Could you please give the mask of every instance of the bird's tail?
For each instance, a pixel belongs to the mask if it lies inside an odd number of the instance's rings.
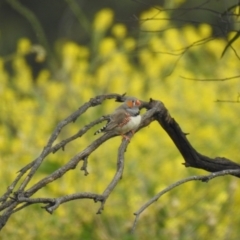
[[[96,135],[102,132],[106,129],[107,125],[104,126],[100,129],[95,132],[94,135]]]

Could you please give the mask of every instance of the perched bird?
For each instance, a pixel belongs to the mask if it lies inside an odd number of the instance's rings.
[[[94,133],[94,135],[95,135],[102,132],[106,132],[113,131],[117,134],[119,134],[124,138],[130,140],[128,139],[130,138],[123,134],[125,134],[131,131],[133,134],[140,124],[141,120],[141,117],[139,108],[141,104],[141,102],[137,99],[132,97],[128,97],[125,102],[116,109],[110,116],[110,118],[107,124],[103,127]]]

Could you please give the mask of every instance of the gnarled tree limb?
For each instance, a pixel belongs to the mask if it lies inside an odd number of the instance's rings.
[[[187,167],[191,167],[198,168],[211,172],[216,172],[229,169],[240,169],[240,164],[234,162],[229,159],[223,157],[219,157],[211,158],[201,154],[195,150],[187,139],[186,134],[184,134],[177,122],[172,118],[163,104],[157,101],[152,101],[151,106],[160,106],[157,109],[155,116],[154,114],[155,119],[162,127],[167,133],[174,143],[180,152],[183,157],[185,161],[184,165]],[[240,174],[234,173],[230,174],[235,176],[240,178]]]
[[[108,116],[104,116],[86,125],[71,137],[65,139],[59,143],[54,145],[55,141],[64,127],[73,122],[83,114],[90,108],[101,104],[105,99],[116,99],[117,102],[123,102],[125,99],[125,95],[115,94],[101,95],[91,99],[77,110],[58,124],[49,139],[41,154],[34,160],[19,171],[18,175],[0,199],[0,210],[2,214],[0,217],[0,229],[5,225],[11,215],[32,204],[44,204],[43,208],[48,212],[52,213],[62,204],[69,201],[86,198],[92,199],[96,202],[102,202],[97,213],[101,213],[108,197],[116,186],[122,176],[124,167],[124,154],[129,144],[128,140],[123,140],[119,148],[117,158],[117,166],[115,175],[102,194],[87,192],[74,193],[56,198],[40,197],[42,198],[34,198],[31,196],[50,183],[60,178],[70,170],[75,169],[79,162],[83,161],[82,169],[87,176],[87,162],[90,155],[106,141],[116,136],[113,132],[106,133],[91,143],[83,150],[76,154],[65,164],[30,187],[29,184],[34,175],[36,174],[39,167],[46,159],[50,153],[54,153],[59,150],[64,148],[67,144],[82,136],[95,125],[103,121],[108,119]],[[153,121],[157,121],[171,138],[185,160],[184,166],[189,167],[200,168],[210,172],[218,172],[225,171],[224,173],[240,177],[240,165],[228,159],[221,157],[217,157],[213,159],[198,153],[192,146],[176,121],[172,118],[162,102],[150,99],[149,103],[142,101],[141,108],[147,109],[146,113],[142,116],[141,124],[137,131],[147,126]],[[163,190],[139,210],[136,214],[135,224],[142,211],[167,191]],[[210,180],[212,175],[197,178],[192,176],[190,180],[183,180],[176,184],[177,186],[187,181],[194,180]],[[171,189],[174,187],[170,186],[166,189]]]

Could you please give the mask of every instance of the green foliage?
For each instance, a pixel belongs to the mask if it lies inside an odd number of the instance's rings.
[[[24,56],[32,46],[28,39],[20,39],[15,55],[12,60],[13,74],[9,73],[4,66],[5,60],[0,58],[0,149],[1,187],[0,192],[4,192],[8,185],[16,176],[17,171],[36,157],[40,152],[57,123],[95,95],[110,92],[125,93],[147,101],[150,97],[161,100],[166,106],[185,132],[190,133],[188,137],[198,151],[209,156],[226,156],[236,161],[239,154],[239,137],[237,115],[240,105],[217,103],[216,99],[234,99],[239,87],[237,80],[221,82],[202,82],[186,80],[180,77],[197,78],[221,78],[239,75],[239,64],[232,51],[228,50],[220,61],[220,55],[226,44],[221,40],[216,40],[191,48],[182,55],[170,55],[165,52],[179,53],[185,48],[197,41],[210,36],[211,30],[209,26],[201,25],[198,29],[188,26],[180,30],[170,29],[160,33],[158,29],[169,22],[143,21],[141,25],[142,31],[138,38],[129,37],[126,26],[113,23],[113,11],[106,9],[97,15],[93,25],[92,44],[86,47],[73,42],[56,43],[56,48],[61,66],[54,76],[46,69],[42,70],[34,83],[31,73],[31,69],[26,62]],[[128,148],[123,178],[108,200],[102,215],[95,215],[98,205],[88,200],[75,201],[63,205],[51,216],[38,206],[29,207],[13,215],[1,233],[3,239],[14,239],[18,238],[31,239],[121,239],[126,240],[145,239],[237,239],[240,233],[239,226],[240,218],[237,212],[240,196],[237,186],[238,179],[231,177],[218,178],[208,183],[190,182],[168,193],[146,211],[139,221],[134,236],[129,233],[134,218],[133,213],[145,202],[156,193],[175,181],[194,174],[205,174],[200,170],[184,168],[182,164],[183,159],[169,138],[156,122],[135,135]],[[101,193],[115,173],[117,150],[121,140],[119,136],[106,143],[89,158],[89,176],[85,177],[78,168],[68,173],[56,182],[50,184],[35,197],[60,196],[80,191],[92,191]],[[33,182],[52,172],[96,138],[93,134],[96,128],[82,138],[67,146],[64,152],[58,152],[47,159],[41,167]],[[117,105],[114,101],[110,101],[97,108],[92,109],[61,133],[60,140],[75,133],[83,126],[103,114],[110,113]],[[153,16],[156,9],[151,9],[143,14],[143,19]],[[234,42],[237,48],[240,43]]]

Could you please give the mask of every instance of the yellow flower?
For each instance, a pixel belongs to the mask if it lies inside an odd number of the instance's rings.
[[[235,13],[238,17],[240,14],[240,7],[238,6],[234,8],[234,15]]]
[[[210,25],[206,24],[201,24],[199,27],[199,31],[201,36],[203,37],[207,37],[211,36],[212,32],[212,29]]]
[[[104,8],[106,9],[103,9],[97,13],[94,20],[93,25],[94,30],[100,31],[104,31],[109,28],[110,25],[112,24],[114,15],[112,10],[108,8]]]
[[[38,86],[46,86],[45,84],[49,81],[50,77],[50,73],[49,70],[44,69],[44,70],[41,71],[38,76],[37,80]]]
[[[17,46],[17,52],[20,54],[24,55],[29,53],[31,49],[31,44],[30,40],[26,38],[23,38],[19,40]]]
[[[161,8],[159,7],[154,7],[142,13],[140,17],[141,22],[141,26],[142,30],[149,31],[158,31],[162,29],[167,26],[168,22],[169,22],[168,18],[169,18],[166,12],[161,11]]]
[[[186,25],[188,26],[185,26],[183,30],[183,34],[187,42],[187,44],[191,44],[195,42],[196,42],[201,39],[201,38],[196,31],[196,28],[190,25]]]
[[[76,43],[72,42],[69,42],[65,44],[62,51],[63,57],[76,57],[79,53],[79,47]]]
[[[177,29],[169,29],[169,30],[164,32],[163,35],[164,42],[166,45],[164,49],[163,47],[164,51],[165,51],[169,52],[174,50],[178,50],[183,48],[182,41],[182,37],[180,33]]]
[[[125,25],[121,24],[115,24],[112,29],[112,34],[117,38],[124,38],[126,35],[127,31]]]
[[[160,38],[156,37],[152,37],[150,41],[149,40],[149,44],[150,46],[152,51],[154,52],[158,52],[162,50],[162,42]]]
[[[114,39],[109,37],[110,38],[107,38],[103,39],[101,43],[100,42],[99,53],[104,56],[108,55],[112,52],[113,52],[116,47],[116,44]]]
[[[79,47],[76,43],[72,42],[69,42],[65,44],[62,51],[63,61],[63,68],[67,71],[71,71],[69,70],[73,69],[74,65],[75,64],[80,52],[80,48]]]
[[[142,65],[143,65],[147,64],[151,59],[152,61],[152,55],[150,51],[146,49],[142,49],[144,50],[139,51],[139,60]]]

